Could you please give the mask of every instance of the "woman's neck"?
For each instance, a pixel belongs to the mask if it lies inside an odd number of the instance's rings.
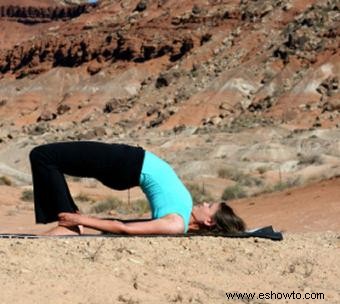
[[[200,228],[197,220],[194,214],[192,212],[191,214],[189,224],[189,230],[199,230]]]

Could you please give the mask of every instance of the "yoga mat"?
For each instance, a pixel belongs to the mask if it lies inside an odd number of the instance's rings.
[[[239,233],[219,233],[206,231],[194,232],[189,232],[185,234],[158,234],[156,235],[152,234],[138,235],[116,234],[107,233],[99,234],[85,234],[81,235],[61,236],[42,236],[31,234],[0,234],[0,239],[31,239],[54,238],[82,238],[86,237],[95,238],[104,238],[127,237],[131,238],[138,237],[138,238],[145,237],[198,237],[196,236],[205,237],[218,237],[241,238],[247,238],[252,237],[270,239],[276,241],[283,240],[283,236],[281,232],[275,231],[272,226],[267,226],[265,227],[259,228]]]

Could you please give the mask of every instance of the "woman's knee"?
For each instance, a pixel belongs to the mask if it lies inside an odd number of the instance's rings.
[[[46,158],[46,149],[44,145],[40,145],[42,146],[37,146],[32,149],[29,154],[29,158],[31,163],[34,163],[42,160]]]

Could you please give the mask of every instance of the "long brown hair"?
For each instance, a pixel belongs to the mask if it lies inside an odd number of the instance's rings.
[[[234,211],[226,202],[221,202],[218,210],[213,217],[213,221],[214,220],[216,224],[212,229],[221,232],[230,232],[232,233],[237,232],[241,232],[245,231],[246,227],[245,223]]]

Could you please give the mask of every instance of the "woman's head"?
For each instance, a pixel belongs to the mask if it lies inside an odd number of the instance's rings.
[[[246,226],[243,220],[237,215],[235,213],[232,208],[224,202],[220,203],[205,203],[198,205],[193,208],[192,214],[196,222],[200,228],[224,232],[241,232],[245,231]]]
[[[215,223],[215,227],[218,231],[231,232],[241,232],[245,231],[246,227],[245,222],[236,214],[235,213],[231,207],[224,202],[221,202],[219,208],[215,214],[214,213],[213,219]]]

